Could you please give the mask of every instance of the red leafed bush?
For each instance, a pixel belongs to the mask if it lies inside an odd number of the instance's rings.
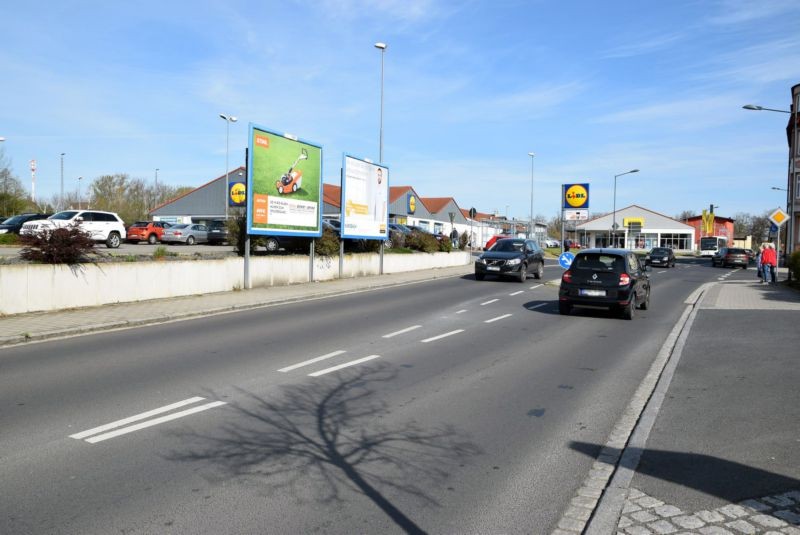
[[[29,261],[52,264],[74,264],[86,260],[88,255],[94,249],[94,242],[89,234],[78,225],[71,225],[67,227],[52,229],[44,229],[34,234],[21,236],[20,241],[23,246],[19,256]]]

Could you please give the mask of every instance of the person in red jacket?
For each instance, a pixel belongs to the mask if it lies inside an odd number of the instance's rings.
[[[766,283],[770,282],[774,284],[777,282],[776,271],[777,273],[777,256],[774,244],[768,243],[762,254],[761,262],[763,273],[763,278],[762,283]]]

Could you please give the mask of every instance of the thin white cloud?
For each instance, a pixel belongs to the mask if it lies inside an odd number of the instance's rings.
[[[800,77],[800,37],[795,36],[789,38],[774,40],[747,47],[719,56],[712,61],[712,66],[700,77],[707,79],[717,78],[740,83],[753,83],[766,84],[776,82],[796,82]]]
[[[685,36],[683,33],[671,33],[667,34],[650,36],[644,36],[636,38],[631,38],[630,42],[620,45],[605,52],[601,53],[601,57],[616,59],[617,58],[626,58],[644,55],[662,51],[670,48],[675,44],[683,40]]]
[[[656,128],[663,129],[667,127],[678,131],[685,130],[700,130],[714,127],[729,123],[735,120],[734,111],[741,107],[744,97],[732,94],[711,94],[672,100],[635,107],[595,118],[593,122],[598,123],[632,123],[644,128]]]
[[[710,18],[709,22],[716,25],[737,25],[760,21],[790,12],[796,12],[800,11],[800,6],[796,0],[763,0],[759,1],[745,0],[722,0],[718,2],[718,13]]]

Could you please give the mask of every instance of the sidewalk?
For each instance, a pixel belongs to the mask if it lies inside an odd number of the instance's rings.
[[[781,285],[762,285],[756,280],[719,282],[710,288],[701,302],[675,368],[666,367],[661,380],[667,385],[662,398],[658,397],[658,387],[649,404],[657,405],[655,416],[647,423],[649,406],[641,416],[639,425],[652,425],[643,448],[634,435],[628,443],[618,473],[633,470],[613,517],[601,501],[595,515],[597,523],[589,533],[734,535],[745,534],[800,535],[800,333],[800,293]],[[626,453],[639,460],[625,467]],[[613,524],[599,522],[602,517],[613,519]]]
[[[19,343],[112,329],[146,325],[219,313],[248,309],[311,298],[321,298],[345,293],[363,291],[370,289],[417,283],[435,279],[462,276],[473,272],[472,263],[464,266],[329,281],[191,296],[50,312],[30,313],[0,317],[0,347]]]

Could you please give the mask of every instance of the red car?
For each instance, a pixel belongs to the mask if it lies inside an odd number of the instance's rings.
[[[484,247],[484,250],[489,250],[495,243],[498,239],[514,238],[514,236],[505,234],[500,234],[498,235],[492,236],[487,242]]]
[[[146,241],[150,244],[154,244],[161,239],[165,228],[168,228],[171,224],[158,221],[151,222],[145,221],[139,221],[132,224],[127,230],[126,242],[131,243],[137,243],[141,241]]]

